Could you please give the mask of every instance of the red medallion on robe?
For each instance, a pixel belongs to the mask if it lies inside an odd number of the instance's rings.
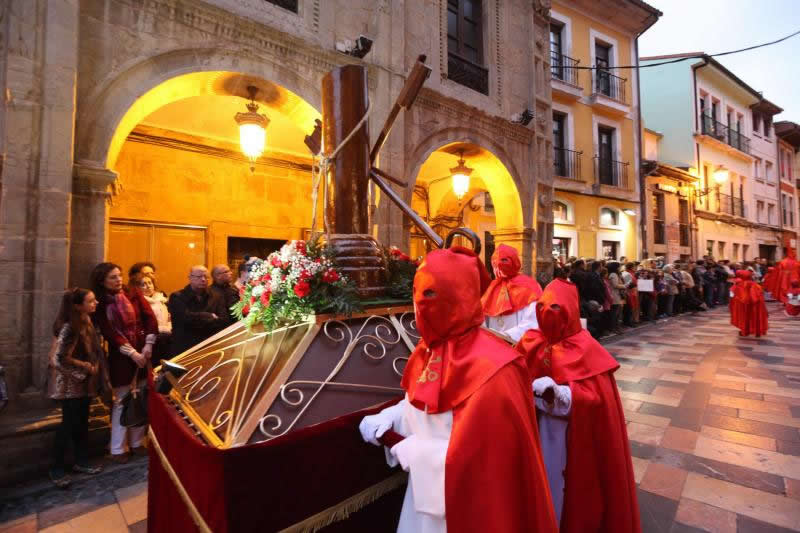
[[[447,530],[452,531],[557,532],[556,524],[540,449],[530,384],[524,360],[503,341],[478,326],[484,321],[479,296],[488,283],[485,267],[473,253],[463,249],[436,250],[425,257],[414,278],[414,299],[417,323],[422,339],[410,357],[404,373],[402,384],[412,405],[429,413],[453,411],[453,425],[447,451],[445,471],[445,503]]]
[[[538,299],[542,293],[542,289],[538,282],[532,278],[520,273],[521,263],[517,250],[510,246],[501,243],[492,255],[492,266],[496,276],[482,296],[481,301],[484,313],[488,316],[499,316],[516,312],[526,307]]]
[[[549,375],[556,383],[570,386],[572,399],[567,436],[567,461],[560,533],[608,532],[623,533],[640,533],[641,529],[634,476],[623,410],[613,373],[620,365],[580,324],[577,288],[570,282],[557,279],[548,285],[537,303],[537,314],[540,330],[529,330],[517,345],[517,350],[525,355],[532,380]]]

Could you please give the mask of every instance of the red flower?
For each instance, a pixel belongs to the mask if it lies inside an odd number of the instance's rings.
[[[251,295],[250,299],[249,304],[252,305],[256,302],[256,297]]]
[[[322,280],[327,283],[331,283],[335,282],[339,279],[339,275],[338,272],[332,269],[329,269],[323,273]]]
[[[270,298],[271,293],[269,291],[265,291],[261,294],[260,299],[260,301],[262,305],[262,306],[267,307],[269,306]]]
[[[281,267],[281,262],[278,256],[273,256],[273,257],[270,262],[273,267]]]
[[[247,316],[249,313],[250,309],[250,305],[245,305],[242,310],[242,312],[243,316]]]
[[[306,243],[303,241],[297,241],[295,245],[296,250],[303,254],[304,255],[306,255],[307,248],[306,247]]]
[[[262,283],[266,283],[270,281],[271,280],[271,276],[269,273],[265,273],[260,279],[261,284]]]
[[[244,287],[240,287],[239,292],[240,299],[244,296],[245,292],[245,291]]]
[[[299,276],[299,280],[302,281],[306,281],[311,278],[311,273],[307,270],[302,270]]]
[[[305,281],[300,281],[295,285],[294,290],[295,294],[300,298],[304,298],[306,296],[310,293],[310,284]]]

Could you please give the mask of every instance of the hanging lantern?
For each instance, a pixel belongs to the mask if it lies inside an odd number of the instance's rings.
[[[728,180],[729,176],[729,172],[723,165],[719,165],[713,172],[713,178],[716,183],[720,185],[724,184]]]
[[[458,165],[450,169],[454,193],[458,200],[461,201],[470,188],[470,176],[473,170],[465,165],[465,161],[463,159],[463,150],[461,150]]]
[[[248,113],[236,113],[235,120],[239,126],[240,140],[240,145],[243,153],[253,162],[259,158],[265,149],[266,139],[266,128],[269,124],[269,120],[266,115],[257,113],[259,107],[255,102],[255,98],[258,88],[254,86],[247,87],[251,102],[247,104]]]

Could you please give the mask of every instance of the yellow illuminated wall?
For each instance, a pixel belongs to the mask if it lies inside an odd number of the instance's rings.
[[[632,260],[637,258],[637,244],[638,232],[636,216],[625,214],[624,209],[636,210],[639,205],[621,200],[601,198],[558,191],[554,195],[554,201],[562,201],[567,204],[569,214],[566,220],[557,220],[554,226],[554,237],[565,237],[571,239],[570,254],[580,258],[601,259],[601,244],[603,240],[619,241],[619,256],[625,256]],[[601,207],[609,207],[618,210],[618,225],[610,226],[602,224],[600,218]]]

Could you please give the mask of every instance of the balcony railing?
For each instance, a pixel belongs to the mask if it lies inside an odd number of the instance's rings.
[[[740,217],[745,217],[744,199],[735,197],[719,192],[717,192],[717,212]]]
[[[581,172],[581,156],[583,152],[570,150],[569,149],[554,147],[554,173],[556,176],[582,181]]]
[[[483,94],[488,95],[488,69],[454,54],[448,53],[448,70],[447,75],[449,79]]]
[[[701,126],[701,133],[710,136],[735,148],[745,153],[750,154],[750,139],[737,131],[727,126],[708,115],[702,115]]]
[[[579,71],[576,67],[580,61],[570,57],[553,51],[551,51],[551,69],[552,77],[575,86],[579,86],[579,79],[578,75]]]
[[[679,223],[679,246],[690,246],[690,231],[688,223]]]
[[[596,183],[602,185],[606,185],[626,189],[628,189],[628,167],[629,163],[594,156],[594,167]]]
[[[654,220],[654,244],[666,244],[665,225],[665,221],[661,220]]]
[[[594,93],[603,95],[623,103],[627,103],[626,94],[626,79],[616,76],[605,70],[599,68],[595,71],[594,82]]]

